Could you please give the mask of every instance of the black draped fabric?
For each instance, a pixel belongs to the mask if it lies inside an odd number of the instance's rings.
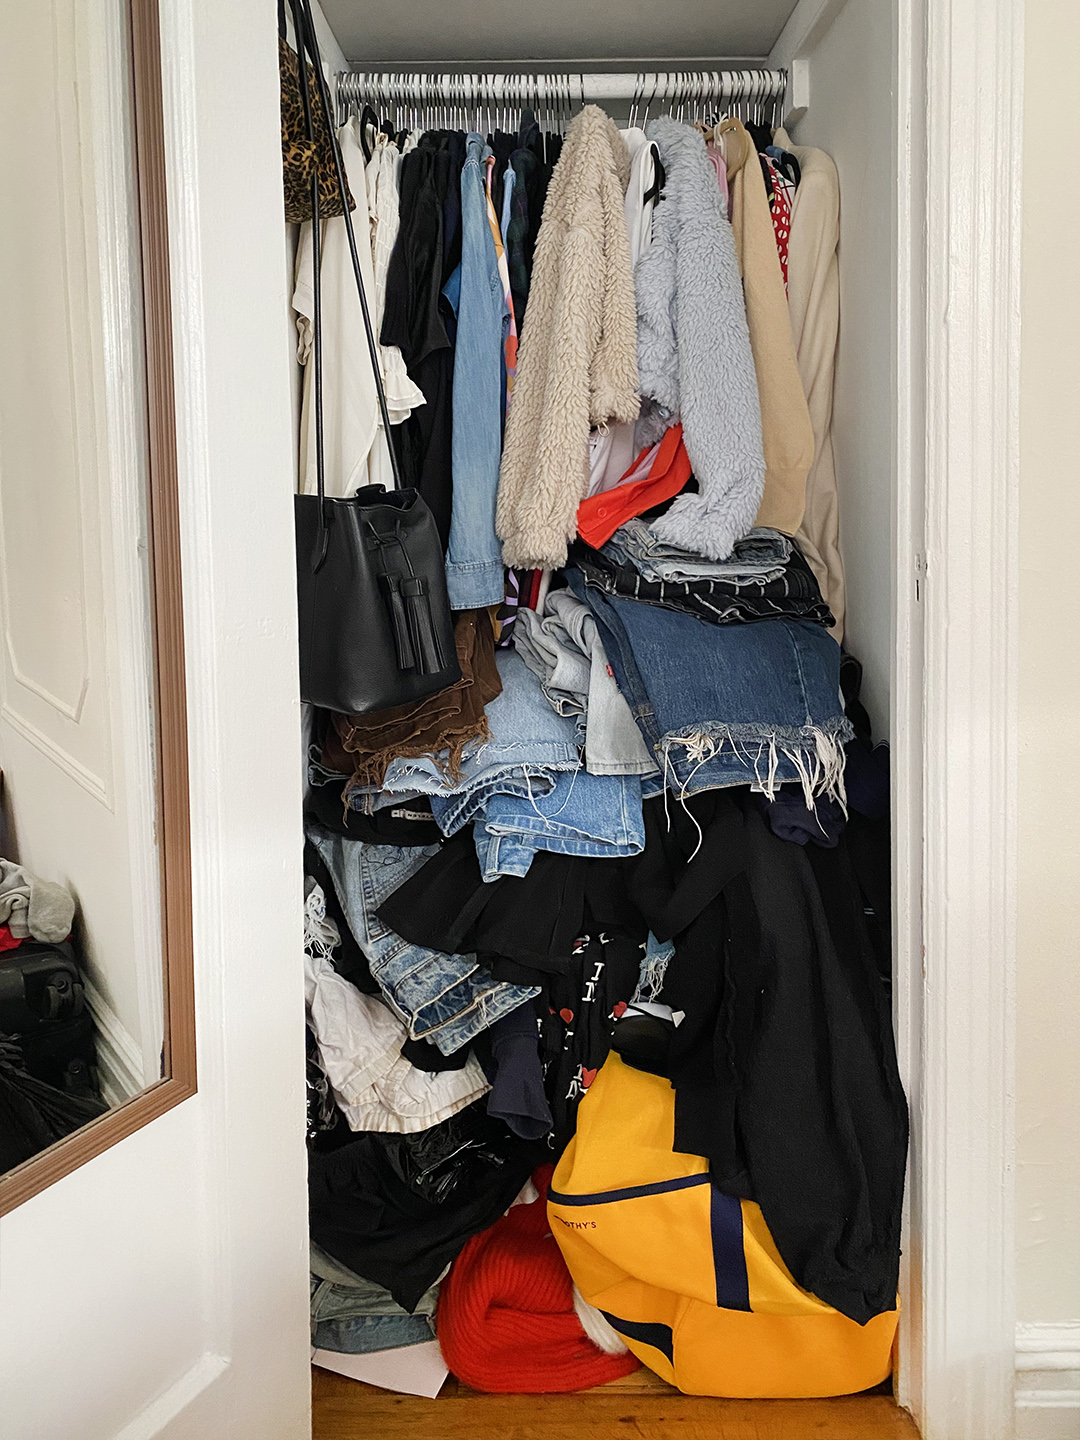
[[[502,1123],[487,1119],[481,1103],[418,1135],[392,1136],[367,1133],[328,1153],[309,1151],[309,1202],[311,1238],[318,1247],[358,1275],[386,1288],[403,1308],[412,1312],[425,1292],[436,1282],[470,1236],[491,1226],[511,1204],[544,1154],[539,1146],[511,1137]]]
[[[518,143],[517,136],[500,130],[496,130],[486,138],[495,158],[495,165],[492,175],[491,188],[492,200],[498,222],[501,226],[503,201],[505,192],[505,173],[512,154]]]
[[[511,962],[516,976],[526,971],[565,975],[573,968],[576,944],[587,926],[586,913],[605,926],[633,924],[624,917],[634,914],[625,888],[626,862],[537,851],[525,876],[505,876],[491,882],[483,882],[470,825],[453,836],[382,904],[377,914],[385,923],[410,943],[453,954],[474,953],[501,978],[505,978],[505,962]],[[531,978],[510,983],[541,983]]]
[[[675,949],[659,999],[687,1016],[673,1034],[668,1072],[676,1089],[676,1150],[705,1155],[722,1190],[758,1201],[782,1257],[798,1283],[860,1324],[895,1305],[908,1122],[886,1000],[866,931],[862,905],[844,840],[834,849],[801,846],[777,838],[742,789],[694,795],[685,805],[669,805],[670,827],[661,800],[646,804],[647,845],[632,883],[634,897],[659,939],[673,938]]]

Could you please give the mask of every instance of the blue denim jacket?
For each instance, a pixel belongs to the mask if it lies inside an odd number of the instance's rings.
[[[452,405],[452,466],[453,498],[446,573],[451,608],[477,608],[502,602],[505,591],[500,542],[495,535],[495,509],[501,456],[505,334],[509,319],[488,212],[484,163],[491,153],[479,133],[467,135],[465,163],[461,174],[462,260],[443,289],[457,316]]]
[[[540,990],[498,982],[470,956],[450,955],[406,942],[377,917],[378,907],[437,851],[439,846],[405,847],[371,845],[312,827],[310,837],[329,870],[350,927],[387,1001],[405,1024],[412,1039],[431,1039],[443,1054],[451,1054],[474,1039],[493,1022],[538,994]]]

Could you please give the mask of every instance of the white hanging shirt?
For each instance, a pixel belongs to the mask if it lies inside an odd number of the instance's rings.
[[[325,489],[328,496],[346,497],[371,481],[368,464],[377,438],[380,455],[373,457],[378,479],[392,485],[376,390],[344,218],[332,217],[322,222],[322,257],[320,273],[322,293],[323,410]],[[299,462],[300,492],[314,494],[317,487],[314,411],[314,366],[312,358],[314,315],[312,226],[306,222],[301,228],[293,301],[298,333],[298,358],[305,368],[300,430]],[[370,215],[363,153],[353,121],[338,132],[349,187],[357,204],[352,216],[362,276],[369,307],[375,305],[376,287],[370,242]],[[390,419],[405,419],[405,412],[400,409]]]
[[[633,267],[651,242],[653,213],[655,205],[655,195],[646,200],[646,196],[653,188],[656,177],[656,147],[639,127],[620,131],[627,144],[631,159],[630,178],[625,195],[624,208]]]

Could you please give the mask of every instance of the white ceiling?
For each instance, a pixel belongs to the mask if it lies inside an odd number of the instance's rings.
[[[795,0],[322,0],[323,10],[349,61],[369,65],[403,62],[493,60],[508,62],[530,60],[724,58],[767,56],[795,5]]]

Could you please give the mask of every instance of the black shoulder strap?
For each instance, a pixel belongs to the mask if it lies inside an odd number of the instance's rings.
[[[377,346],[363,281],[352,217],[347,201],[348,191],[328,86],[325,77],[309,0],[290,0],[296,34],[301,93],[308,139],[314,143],[314,117],[311,111],[308,72],[308,56],[323,120],[334,160],[353,269],[361,308],[383,426],[396,489],[402,486],[397,454],[393,442]],[[322,343],[320,270],[321,238],[318,204],[319,175],[317,162],[312,176],[313,324],[313,344],[315,371],[315,414],[317,486],[320,503],[320,531],[313,568],[321,566],[327,544],[322,400]]]

